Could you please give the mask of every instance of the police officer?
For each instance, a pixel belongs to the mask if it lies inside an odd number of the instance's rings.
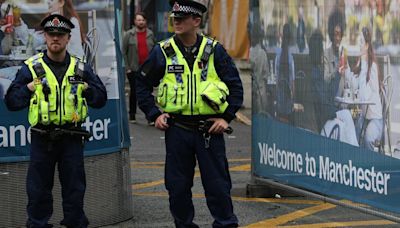
[[[45,18],[41,23],[44,30],[47,49],[25,61],[8,90],[5,98],[5,102],[9,110],[14,111],[29,107],[28,119],[31,126],[31,143],[30,160],[26,183],[28,199],[27,212],[28,216],[27,227],[53,227],[48,223],[53,211],[53,204],[52,193],[55,167],[57,163],[62,191],[64,217],[60,224],[70,227],[88,227],[88,220],[83,209],[84,196],[86,185],[83,157],[83,138],[89,135],[80,127],[88,113],[88,106],[99,108],[105,105],[107,98],[106,90],[102,82],[89,66],[67,52],[66,48],[71,36],[70,32],[74,26],[70,20],[60,15],[55,14]]]
[[[214,219],[213,227],[238,227],[238,220],[234,213],[230,194],[231,182],[225,150],[223,133],[228,127],[228,123],[235,118],[235,114],[242,104],[243,98],[243,88],[238,72],[232,60],[226,52],[222,45],[213,39],[197,33],[202,20],[202,14],[207,10],[204,5],[194,1],[186,0],[175,0],[170,2],[172,9],[173,24],[175,31],[175,35],[161,42],[153,48],[148,58],[141,68],[141,76],[137,78],[137,91],[139,107],[143,110],[148,120],[155,121],[155,127],[165,131],[166,149],[165,184],[169,194],[170,208],[176,227],[199,227],[193,222],[194,212],[191,189],[193,185],[194,170],[196,165],[196,157],[198,162],[208,207]],[[157,108],[152,94],[153,88],[158,86],[157,104],[161,109]],[[210,124],[210,129],[204,128],[203,123],[208,120]]]

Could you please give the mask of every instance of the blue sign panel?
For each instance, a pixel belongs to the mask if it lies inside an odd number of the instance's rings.
[[[113,2],[101,4],[93,2],[74,3],[74,7],[79,11],[70,19],[75,23],[75,30],[71,34],[71,39],[68,45],[67,50],[70,54],[82,58],[93,67],[94,71],[99,77],[106,87],[108,100],[106,106],[100,109],[89,109],[89,115],[81,126],[89,132],[93,135],[85,145],[85,156],[108,153],[117,152],[130,146],[129,127],[127,120],[125,102],[125,95],[124,86],[125,70],[123,69],[121,52],[117,52],[122,32],[117,28],[121,28],[121,15],[119,10],[114,10]],[[35,32],[35,28],[45,15],[51,12],[47,5],[40,2],[30,4],[16,4],[15,8],[20,10],[24,26],[14,28],[12,47],[2,49],[0,64],[0,111],[1,115],[0,122],[0,162],[10,162],[25,161],[29,159],[30,139],[30,126],[27,119],[27,109],[16,112],[8,111],[2,99],[24,61],[36,52],[46,48],[42,32]],[[35,40],[33,50],[27,48],[31,45],[26,42],[28,38]],[[3,3],[4,10],[9,3]],[[106,14],[102,12],[114,12],[115,14]]]
[[[120,101],[115,99],[111,99],[107,101],[106,106],[100,109],[89,109],[89,116],[81,126],[93,135],[85,145],[85,155],[90,155],[108,153],[119,151],[121,147],[121,134],[120,125],[118,120],[120,113],[117,108]],[[30,137],[30,126],[27,120],[27,109],[22,111],[14,112],[9,112],[2,101],[0,103],[0,112],[2,113],[2,117],[0,120],[0,162],[8,162],[23,161],[29,159]]]
[[[335,140],[319,136],[306,130],[293,127],[276,121],[262,115],[253,115],[253,154],[252,163],[255,176],[273,179],[291,185],[318,192],[322,194],[339,198],[343,198],[399,213],[400,195],[400,160],[362,148],[339,142]]]

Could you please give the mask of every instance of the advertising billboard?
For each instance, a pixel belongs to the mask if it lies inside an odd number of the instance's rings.
[[[399,39],[400,29],[400,6],[397,1],[375,0],[310,1],[306,0],[290,1],[278,1],[267,0],[250,2],[249,32],[251,41],[250,54],[250,61],[252,69],[253,125],[252,154],[253,176],[270,179],[339,199],[347,199],[372,206],[384,210],[400,213],[399,205],[400,130],[399,99],[396,95],[396,89],[398,84],[400,47]]]
[[[92,136],[85,146],[85,155],[103,154],[119,151],[131,139],[123,133],[122,124],[123,118],[126,114],[122,113],[124,93],[119,86],[119,80],[124,79],[124,73],[120,71],[123,76],[119,77],[119,67],[115,41],[119,37],[115,37],[115,23],[114,6],[112,1],[85,1],[73,4],[73,1],[65,1],[64,7],[52,7],[58,1],[15,1],[11,3],[7,1],[0,5],[0,37],[1,41],[0,56],[0,110],[2,118],[0,118],[0,162],[6,162],[25,161],[29,159],[30,136],[30,127],[27,119],[28,113],[27,109],[17,112],[9,112],[4,103],[3,99],[9,86],[23,63],[26,59],[46,48],[43,32],[40,27],[40,22],[44,17],[53,13],[61,13],[65,16],[69,17],[75,26],[71,33],[71,38],[67,48],[69,53],[82,59],[91,65],[106,87],[108,99],[106,106],[100,109],[89,109],[89,117],[83,122],[82,127],[91,132]],[[120,93],[123,94],[121,99]]]

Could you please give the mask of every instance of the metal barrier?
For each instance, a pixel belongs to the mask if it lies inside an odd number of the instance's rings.
[[[85,212],[90,222],[89,227],[95,227],[118,223],[129,219],[133,217],[132,200],[132,192],[130,182],[130,159],[128,150],[122,150],[121,152],[85,157],[85,166],[87,185],[85,197]],[[0,227],[24,227],[26,219],[26,206],[27,202],[25,182],[28,162],[17,162],[15,163],[0,163]],[[54,211],[50,223],[57,224],[63,218],[61,201],[61,190],[58,178],[58,173],[56,168],[54,187],[53,190],[53,203]]]

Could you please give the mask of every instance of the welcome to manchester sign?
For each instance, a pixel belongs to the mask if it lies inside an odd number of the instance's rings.
[[[400,28],[397,24],[400,19],[400,6],[390,1],[376,1],[376,5],[367,4],[371,1],[309,1],[305,0],[291,1],[254,0],[250,2],[249,30],[251,39],[250,60],[252,71],[252,95],[253,101],[252,112],[252,170],[254,176],[269,179],[338,199],[345,199],[371,206],[376,209],[400,213],[400,148],[398,144],[400,140],[400,100],[395,86],[400,82],[399,76],[400,68]],[[335,98],[335,106],[343,113],[347,109],[354,129],[343,128],[343,118],[338,114],[326,122],[322,129],[317,123],[318,117],[322,115],[317,108],[319,99],[317,91],[326,88],[317,83],[310,57],[310,52],[308,40],[313,32],[318,29],[323,35],[323,49],[325,53],[332,46],[328,33],[328,18],[332,11],[340,11],[343,16],[344,25],[343,35],[340,46],[347,49],[349,68],[353,68],[361,54],[361,44],[362,28],[366,27],[370,29],[378,73],[380,100],[382,107],[377,113],[382,113],[382,129],[368,132],[368,127],[350,143],[342,138],[354,132],[359,116],[363,114],[365,104],[354,104]],[[279,116],[277,107],[282,100],[276,99],[283,87],[278,82],[281,75],[277,75],[276,57],[281,46],[283,25],[287,23],[290,28],[289,50],[294,62],[294,86],[293,95],[295,104],[290,117],[286,119]],[[377,131],[383,135],[373,142],[373,148],[368,148],[363,140]],[[325,131],[328,121],[338,121],[338,128]],[[350,75],[356,80],[362,74],[351,71]],[[369,116],[364,125],[368,126],[372,120]],[[368,104],[371,109],[379,100]],[[304,26],[300,25],[300,17],[304,21]],[[325,78],[324,65],[321,76]]]
[[[340,199],[347,199],[390,211],[400,213],[399,205],[400,201],[400,160],[395,158],[329,139],[275,121],[262,115],[253,115],[253,135],[252,144],[253,152],[252,157],[253,175],[263,178],[273,179],[283,183],[309,190]]]

